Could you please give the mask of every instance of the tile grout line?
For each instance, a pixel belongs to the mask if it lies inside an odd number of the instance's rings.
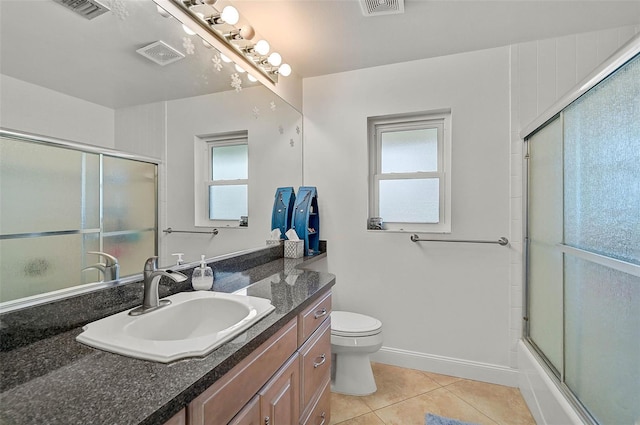
[[[475,410],[479,413],[487,418],[493,422],[497,425],[501,425],[501,422],[498,421],[491,416],[490,416],[470,402],[462,397],[451,391],[445,388],[444,388],[446,391],[466,404]]]

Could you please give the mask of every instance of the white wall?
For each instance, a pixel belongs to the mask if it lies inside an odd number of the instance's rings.
[[[619,28],[514,45],[510,47],[511,99],[512,108],[511,119],[511,241],[513,246],[511,262],[511,308],[513,317],[522,317],[523,266],[522,245],[524,229],[523,166],[523,143],[519,132],[566,93],[579,83],[610,55],[640,31],[640,26],[628,26]],[[524,345],[516,343],[521,335],[521,323],[512,322],[512,357],[519,354],[520,363],[515,363],[522,372],[519,386],[532,412],[538,423],[553,424],[579,423],[574,415],[567,416],[567,403],[558,399],[559,391],[554,391],[549,379],[540,368],[532,365],[535,360]]]
[[[0,73],[0,127],[93,145],[110,148],[114,148],[114,111],[111,109],[7,76]]]
[[[398,113],[451,108],[453,125],[452,184],[452,239],[496,239],[509,233],[509,49],[505,47],[305,79],[303,94],[305,122],[304,183],[318,187],[322,239],[328,239],[328,269],[338,277],[334,291],[335,308],[371,314],[384,323],[384,347],[376,357],[380,361],[490,381],[516,385],[515,373],[510,369],[510,249],[494,245],[412,243],[407,233],[385,233],[366,230],[368,197],[367,117]]]

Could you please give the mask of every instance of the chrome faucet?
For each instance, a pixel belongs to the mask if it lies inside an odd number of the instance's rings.
[[[171,303],[171,300],[159,300],[158,288],[160,279],[163,276],[169,277],[176,282],[184,282],[188,277],[181,273],[166,269],[157,269],[157,262],[158,256],[147,258],[144,268],[144,286],[143,301],[142,305],[131,310],[128,314],[134,316],[144,314],[158,309]]]
[[[101,256],[105,258],[105,263],[98,263],[87,267],[82,270],[96,269],[102,272],[104,281],[108,281],[115,280],[119,279],[119,264],[117,258],[109,254],[103,252],[89,251],[88,254],[95,254]]]

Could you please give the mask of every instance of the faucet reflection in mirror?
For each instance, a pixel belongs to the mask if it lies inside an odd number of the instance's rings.
[[[150,255],[156,255],[157,225],[157,160],[127,154],[123,157],[116,151],[4,130],[0,130],[0,303],[6,302],[92,282],[109,281],[140,272],[137,265]],[[106,259],[96,264],[92,257],[97,254]]]

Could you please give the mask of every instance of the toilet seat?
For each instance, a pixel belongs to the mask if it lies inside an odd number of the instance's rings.
[[[363,337],[375,335],[381,333],[382,322],[372,317],[357,313],[341,311],[333,311],[331,314],[331,334],[336,336],[349,337]]]

